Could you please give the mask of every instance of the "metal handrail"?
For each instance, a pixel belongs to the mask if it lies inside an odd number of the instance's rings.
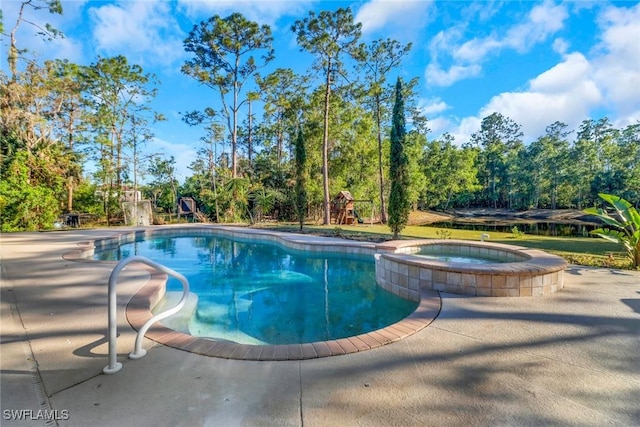
[[[187,279],[181,274],[169,268],[142,256],[132,256],[120,261],[113,270],[110,276],[108,286],[108,303],[109,355],[109,364],[103,369],[103,373],[108,374],[112,374],[117,372],[122,368],[122,364],[117,361],[117,322],[116,318],[117,310],[117,303],[116,286],[118,277],[121,271],[129,264],[133,262],[138,262],[143,263],[161,272],[174,277],[181,281],[183,285],[183,294],[181,299],[174,307],[154,316],[145,323],[139,330],[137,335],[133,352],[129,354],[129,359],[140,359],[146,355],[146,350],[142,349],[142,342],[145,334],[152,324],[158,321],[166,318],[176,313],[184,307],[189,293],[189,284]]]

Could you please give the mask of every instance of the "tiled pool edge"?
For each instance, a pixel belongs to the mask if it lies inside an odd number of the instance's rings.
[[[145,337],[166,346],[206,356],[242,360],[268,361],[300,360],[349,354],[380,347],[405,338],[428,326],[440,314],[441,302],[438,292],[424,289],[421,293],[420,301],[416,310],[403,320],[381,329],[358,335],[334,340],[301,344],[279,345],[251,345],[217,341],[213,339],[195,337],[169,328],[158,322],[148,330]],[[167,275],[152,272],[149,282],[131,298],[126,308],[126,318],[133,328],[139,330],[153,315],[150,310],[163,297]]]
[[[564,287],[563,271],[567,266],[566,261],[560,257],[538,250],[522,247],[495,243],[452,240],[414,240],[388,242],[378,245],[379,253],[375,255],[376,261],[376,279],[379,285],[388,290],[405,298],[414,299],[421,290],[428,289],[450,293],[474,296],[509,297],[522,297],[541,296],[556,292]],[[502,263],[474,264],[439,261],[414,255],[420,248],[426,246],[444,248],[456,255],[469,256],[501,257],[509,262]]]
[[[244,238],[248,239],[259,237],[261,241],[277,244],[291,250],[309,252],[321,252],[330,249],[334,252],[339,251],[355,255],[373,255],[376,251],[377,245],[373,243],[363,242],[334,238],[292,233],[284,233],[244,227],[234,227],[199,224],[194,226],[185,225],[150,227],[132,230],[128,230],[106,237],[100,237],[90,241],[79,242],[77,249],[64,255],[65,259],[82,260],[93,255],[95,251],[127,243],[133,242],[139,238],[167,235],[176,236],[208,236],[213,231],[224,237]]]

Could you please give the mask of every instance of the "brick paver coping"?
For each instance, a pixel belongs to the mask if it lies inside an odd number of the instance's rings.
[[[169,328],[158,322],[147,331],[146,337],[161,344],[201,355],[231,359],[264,361],[295,360],[309,359],[353,353],[379,347],[400,340],[415,333],[429,325],[439,314],[441,303],[438,292],[428,290],[423,290],[418,308],[406,318],[385,328],[350,337],[333,340],[301,344],[277,345],[249,345],[192,336]],[[151,280],[137,293],[133,296],[126,309],[127,320],[137,331],[152,316],[151,309],[163,295],[167,278],[165,274],[152,273]]]
[[[381,329],[358,335],[334,340],[300,344],[280,345],[249,345],[192,336],[169,328],[161,323],[157,323],[148,330],[145,337],[164,345],[202,355],[232,359],[269,361],[309,359],[353,353],[379,347],[402,339],[417,332],[430,324],[439,314],[441,302],[438,292],[424,288],[413,299],[419,302],[417,309],[403,320]],[[198,224],[191,226],[176,226],[148,227],[126,231],[110,237],[80,243],[77,250],[65,254],[66,259],[74,260],[85,259],[93,255],[96,250],[134,241],[138,238],[162,235],[181,236],[210,235],[214,233],[239,239],[259,240],[281,244],[290,250],[307,252],[330,251],[373,256],[377,250],[377,244],[291,233],[281,233],[263,230]],[[167,276],[157,272],[143,264],[131,264],[148,270],[151,276],[149,282],[133,296],[126,308],[126,318],[135,330],[139,330],[153,315],[151,311],[165,293]]]

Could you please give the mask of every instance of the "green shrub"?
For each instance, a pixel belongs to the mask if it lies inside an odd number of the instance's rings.
[[[593,215],[602,220],[606,226],[590,232],[607,240],[623,245],[627,251],[628,255],[631,259],[634,268],[640,267],[640,215],[636,209],[627,201],[618,196],[601,193],[598,196],[613,208],[614,212],[609,212],[602,208],[591,208],[584,210],[585,213]]]
[[[517,226],[514,226],[511,230],[512,234],[514,238],[519,239],[523,238],[525,233],[523,231],[519,230]]]

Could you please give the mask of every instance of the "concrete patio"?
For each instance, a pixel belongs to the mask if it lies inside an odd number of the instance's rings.
[[[132,349],[135,333],[124,317],[124,305],[149,277],[146,271],[126,268],[118,288],[120,337],[117,345],[124,367],[118,374],[104,375],[101,370],[107,363],[107,283],[113,264],[65,260],[61,255],[77,247],[77,243],[118,233],[123,229],[4,234],[0,235],[1,277],[1,426],[447,426],[552,425],[600,426],[605,425],[640,426],[640,272],[599,269],[570,266],[564,275],[564,289],[554,294],[537,297],[470,297],[441,293],[441,313],[428,327],[398,342],[375,349],[346,355],[298,361],[238,361],[201,356],[146,341],[147,356],[137,361],[125,358]],[[43,420],[44,414],[57,415],[58,420]],[[35,419],[17,420],[18,416]]]

